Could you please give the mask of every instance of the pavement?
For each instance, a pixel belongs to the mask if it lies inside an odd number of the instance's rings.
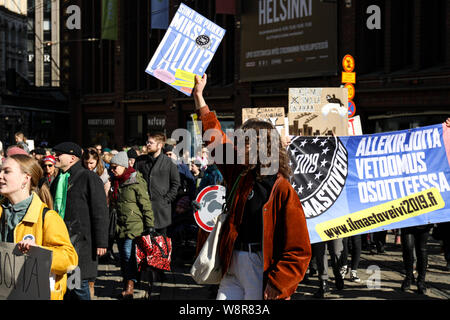
[[[381,254],[371,254],[366,251],[362,252],[360,265],[357,273],[362,282],[356,283],[349,281],[349,273],[346,277],[344,290],[335,290],[332,270],[329,268],[330,277],[329,281],[331,292],[325,299],[330,300],[450,300],[450,272],[445,270],[446,263],[441,248],[441,243],[431,238],[428,242],[429,263],[427,274],[427,283],[428,289],[426,295],[420,295],[415,292],[416,286],[412,285],[410,290],[402,292],[400,288],[404,275],[401,246],[394,243],[394,235],[389,232],[385,252]],[[174,251],[171,271],[165,272],[165,279],[155,283],[151,287],[145,273],[135,291],[135,300],[214,300],[217,286],[196,284],[188,274],[193,260],[194,252],[191,248],[180,253]],[[95,284],[95,295],[94,300],[116,300],[122,289],[122,280],[118,263],[99,263],[99,274]],[[317,300],[312,296],[320,284],[316,274],[300,283],[295,294],[292,296],[292,300]],[[117,248],[113,247],[114,252],[117,252]],[[147,290],[152,287],[150,294]]]

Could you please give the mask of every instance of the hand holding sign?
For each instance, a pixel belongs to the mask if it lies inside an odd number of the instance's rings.
[[[207,81],[207,76],[205,73],[202,78],[196,74],[195,79],[194,94],[195,106],[196,110],[200,109],[201,107],[206,106],[206,103],[203,96],[203,91],[206,85]]]
[[[202,94],[207,82],[207,75],[205,74],[201,77],[197,75],[196,74],[195,79],[194,94]]]
[[[36,246],[31,239],[21,240],[17,245],[12,243],[0,242],[0,280],[0,300],[50,300],[50,285],[49,278],[52,260],[52,251]],[[27,254],[24,255],[22,249],[27,250]]]
[[[34,239],[26,239],[26,240],[19,241],[17,245],[19,250],[24,254],[27,254],[32,246],[36,246]]]

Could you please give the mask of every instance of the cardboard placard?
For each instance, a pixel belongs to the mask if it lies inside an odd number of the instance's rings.
[[[347,88],[289,88],[289,111],[288,115],[289,123],[289,134],[297,136],[301,135],[308,136],[331,135],[344,136],[348,136],[348,92]]]
[[[288,129],[286,125],[285,116],[285,111],[284,107],[258,107],[254,108],[242,108],[242,124],[249,119],[253,118],[257,118],[261,120],[267,121],[276,127],[281,136],[285,136],[288,135]]]
[[[31,247],[28,253],[24,255],[17,249],[17,244],[11,243],[0,242],[0,300],[50,300],[50,271],[52,260],[52,251],[35,246]]]

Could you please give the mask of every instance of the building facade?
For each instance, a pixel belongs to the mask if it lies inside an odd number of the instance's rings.
[[[28,4],[27,8],[28,24],[27,45],[28,71],[29,69],[28,77],[30,84],[39,87],[60,87],[60,16],[60,1],[44,0],[27,0]]]
[[[9,70],[16,70],[16,72],[26,77],[27,73],[26,52],[26,39],[27,25],[26,10],[23,12],[16,8],[11,6],[7,7],[0,1],[0,86],[6,87],[7,78],[10,74]]]
[[[70,122],[68,118],[67,98],[59,89],[59,15],[59,1],[49,0],[0,0],[0,138],[4,148],[15,143],[14,134],[19,131],[23,132],[29,140],[33,140],[35,146],[43,145],[51,145],[62,139],[68,139],[68,133],[70,129]]]
[[[291,0],[269,1],[264,0],[236,1],[234,14],[217,13],[219,1],[190,0],[182,2],[227,30],[226,34],[207,71],[208,79],[206,98],[224,124],[238,126],[241,122],[241,110],[245,107],[285,107],[287,113],[289,87],[341,87],[342,58],[349,53],[355,58],[356,66],[355,102],[357,115],[361,117],[363,133],[397,130],[442,122],[450,113],[450,3],[445,0],[357,0]],[[80,31],[61,28],[62,38],[69,40],[62,47],[62,77],[66,83],[64,87],[70,96],[72,139],[84,145],[99,143],[112,147],[144,143],[148,131],[165,131],[168,136],[177,128],[190,128],[193,109],[193,98],[180,93],[144,72],[165,31],[150,28],[152,13],[151,0],[118,1],[118,40],[85,41],[86,39],[101,38],[101,1],[76,0],[69,3],[80,6],[83,18]],[[370,28],[368,20],[376,18],[366,9],[374,4],[379,10],[380,28]],[[181,1],[169,1],[169,22]],[[286,43],[279,47],[272,43]]]

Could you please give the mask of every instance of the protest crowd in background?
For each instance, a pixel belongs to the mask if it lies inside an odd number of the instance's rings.
[[[342,85],[334,87],[320,87],[324,83],[333,84],[327,75],[335,76],[337,55],[332,51],[341,47],[323,21],[334,25],[343,10],[351,18],[359,9],[337,10],[329,4],[336,1],[289,1],[277,15],[277,1],[249,1],[239,9],[239,21],[221,15],[237,13],[234,1],[215,1],[213,7],[194,4],[215,15],[214,19],[241,30],[237,50],[234,45],[235,29],[226,30],[183,3],[157,0],[137,3],[137,10],[129,10],[117,1],[102,1],[101,30],[92,27],[97,23],[93,16],[88,26],[102,35],[97,38],[64,37],[64,42],[74,42],[63,50],[65,60],[72,48],[81,54],[77,62],[64,61],[64,86],[72,93],[67,97],[80,123],[86,105],[105,104],[103,95],[121,87],[125,98],[115,93],[111,106],[139,113],[137,122],[121,119],[129,128],[145,119],[149,107],[142,103],[153,93],[153,82],[143,79],[132,66],[154,48],[154,36],[143,51],[140,47],[147,33],[140,27],[150,22],[150,36],[155,28],[161,41],[144,71],[180,93],[152,99],[169,105],[180,127],[191,123],[182,123],[186,105],[184,95],[192,98],[192,126],[184,136],[174,139],[163,132],[150,132],[123,146],[105,136],[94,124],[104,120],[122,130],[116,109],[114,119],[88,119],[90,144],[81,146],[73,141],[58,142],[54,145],[30,139],[25,132],[6,132],[9,141],[0,141],[0,298],[24,297],[35,294],[35,286],[8,285],[9,277],[26,277],[26,260],[42,259],[41,269],[34,274],[45,293],[37,291],[39,298],[56,300],[92,300],[104,280],[99,278],[99,264],[114,265],[120,268],[122,289],[113,299],[130,300],[135,298],[136,289],[145,279],[149,280],[148,294],[167,279],[173,264],[192,266],[190,275],[197,284],[212,284],[210,298],[220,300],[290,300],[301,284],[316,276],[319,281],[312,298],[325,299],[334,288],[345,295],[346,282],[361,283],[359,272],[362,252],[382,256],[393,247],[387,244],[387,233],[394,234],[394,246],[401,250],[402,279],[396,288],[400,291],[414,291],[419,297],[427,294],[428,244],[431,238],[439,242],[446,263],[440,269],[450,273],[450,210],[444,200],[450,193],[450,117],[439,124],[419,130],[415,122],[401,133],[387,132],[378,123],[373,136],[363,134],[353,101],[356,80],[355,61],[348,53],[342,61]],[[233,111],[242,105],[242,115],[225,113],[230,126],[242,123],[229,137],[227,127],[219,121],[228,95],[228,83],[283,80],[272,87],[245,85],[228,96],[240,96],[233,104]],[[387,61],[376,65],[401,76],[396,79],[387,74],[388,82],[366,79],[366,92],[384,92],[373,83],[388,87],[391,82],[406,82],[401,70],[412,62],[397,63],[404,55],[390,56],[389,49],[384,55]],[[412,74],[424,67],[441,67],[448,54],[428,56],[412,49],[414,66]],[[280,88],[297,83],[308,83],[318,72],[323,81],[311,81],[311,88],[288,88],[288,105],[279,105],[271,96],[281,97]],[[6,79],[8,95],[23,85],[22,74],[9,67]],[[222,92],[207,104],[203,95],[209,74],[215,77],[212,83]],[[217,63],[209,70],[222,70],[223,77],[205,73],[226,34],[233,35],[226,40]],[[414,76],[408,85],[432,87],[437,76]],[[21,271],[5,268],[11,254],[25,261]],[[139,24],[136,46],[126,36],[131,20]],[[248,98],[254,103],[269,101],[267,107],[243,107]],[[85,41],[102,41],[92,50],[83,50]],[[99,77],[85,82],[98,65],[102,71]],[[384,34],[397,35],[392,30],[397,19],[395,15]],[[28,8],[28,14],[35,11],[37,25],[41,23],[38,8]],[[213,276],[201,278],[195,271],[202,268]],[[431,10],[446,12],[443,0]],[[229,59],[230,48],[232,55],[241,50],[240,60]],[[164,118],[155,117],[165,132],[167,128]],[[439,44],[442,33],[424,32],[420,23],[420,34],[437,34]],[[412,10],[415,16],[430,20],[419,10]],[[117,18],[138,12],[138,19]],[[51,81],[59,84],[59,74],[52,72]],[[323,29],[309,35],[313,23]],[[136,109],[120,106],[140,102]],[[365,62],[365,72],[377,71]],[[135,132],[155,127],[148,123]],[[381,99],[375,105],[390,109]],[[368,46],[368,57],[378,56]],[[136,49],[138,60],[128,59]],[[240,74],[233,74],[233,68],[240,65]],[[15,128],[26,131],[20,120]],[[81,72],[82,65],[96,67]],[[345,1],[345,8],[352,8],[352,1]],[[207,207],[207,219],[199,213]],[[76,20],[81,11],[67,18]],[[103,45],[103,40],[110,40],[114,45]],[[137,75],[133,84],[127,75]],[[52,39],[44,47],[58,44]],[[403,87],[395,85],[394,91],[402,91]],[[391,3],[385,10],[391,16]],[[169,25],[169,12],[175,14]],[[355,38],[344,35],[343,41]]]
[[[2,241],[19,243],[24,252],[34,245],[48,246],[54,252],[54,259],[61,259],[59,251],[66,251],[65,271],[51,266],[58,285],[66,285],[67,276],[77,265],[81,271],[82,288],[70,290],[60,288],[59,293],[52,291],[52,299],[90,299],[94,297],[98,263],[113,263],[120,266],[124,282],[123,290],[117,299],[133,299],[133,289],[140,277],[137,270],[135,239],[144,235],[164,235],[172,240],[172,263],[182,260],[192,264],[199,250],[197,246],[201,231],[193,216],[199,205],[195,200],[200,191],[207,186],[225,184],[222,173],[215,164],[209,163],[207,149],[200,147],[198,154],[177,156],[174,152],[175,141],[160,133],[149,134],[145,146],[134,145],[112,150],[106,146],[97,144],[83,148],[72,142],[61,143],[52,148],[44,147],[27,151],[25,135],[18,133],[15,144],[1,151],[2,166],[10,167],[26,160],[28,167],[42,168],[31,175],[22,169],[20,177],[31,177],[32,181],[24,180],[24,184],[14,187],[23,195],[18,202],[9,189],[8,170],[2,167],[0,174],[0,184],[2,221],[1,228]],[[312,256],[305,255],[306,269],[298,274],[300,283],[317,275],[321,281],[314,298],[325,298],[329,291],[328,274],[329,257],[336,288],[345,292],[344,279],[359,283],[358,269],[361,250],[376,254],[383,254],[386,249],[386,230],[318,243],[312,245]],[[405,277],[397,290],[409,290],[414,285],[418,294],[426,294],[427,241],[432,235],[441,241],[443,254],[446,260],[445,270],[450,271],[450,222],[440,224],[412,227],[391,231],[395,236],[395,244],[402,247]],[[52,224],[41,239],[24,243],[24,239],[11,239],[11,233],[21,221],[31,207],[36,207],[35,202],[45,203],[52,213],[46,215],[45,225]],[[164,279],[167,271],[151,269],[151,281]],[[44,187],[51,192],[52,199],[35,199],[42,194],[37,191]],[[282,294],[268,290],[271,297],[289,298],[292,288]],[[229,289],[221,288],[218,297],[222,299]],[[52,241],[59,241],[58,250]],[[183,157],[186,162],[174,161]],[[20,207],[21,216],[15,216]],[[53,234],[57,238],[49,239]]]

